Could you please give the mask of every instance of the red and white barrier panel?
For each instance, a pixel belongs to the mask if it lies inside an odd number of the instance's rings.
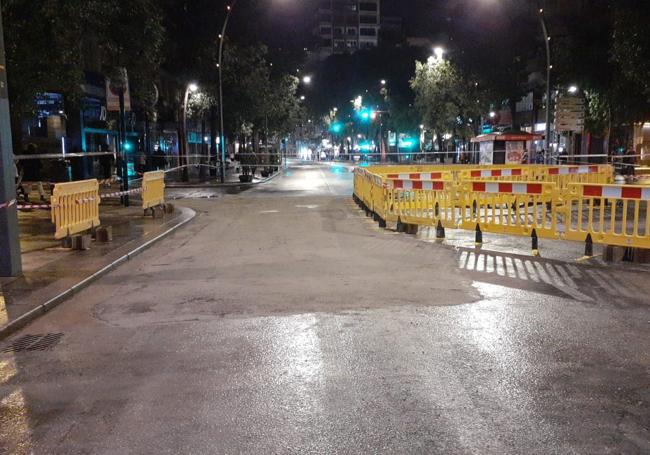
[[[445,188],[445,181],[433,181],[411,180],[388,180],[388,188],[410,190],[426,190],[443,191]]]
[[[543,193],[543,185],[534,183],[513,183],[491,182],[472,182],[472,191],[476,192],[496,194],[524,194],[537,195]]]
[[[432,173],[412,173],[392,174],[388,174],[386,177],[391,180],[440,180],[444,177],[442,172],[434,172]]]
[[[600,172],[599,166],[569,166],[567,167],[553,167],[548,169],[549,175],[559,175],[582,174],[592,174]]]
[[[512,169],[476,170],[471,170],[470,174],[472,178],[481,178],[500,177],[523,176],[523,169]]]
[[[641,200],[650,201],[650,187],[619,186],[595,185],[588,185],[583,187],[583,196],[586,197],[601,198],[622,199]]]
[[[0,209],[3,209],[8,208],[14,205],[17,201],[15,199],[1,204],[0,205]]]

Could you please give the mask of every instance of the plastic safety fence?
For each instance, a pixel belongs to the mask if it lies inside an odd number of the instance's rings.
[[[99,184],[96,179],[65,183],[55,184],[51,199],[51,218],[55,226],[55,239],[61,239],[71,235],[77,234],[100,225],[99,212],[100,197],[99,192]]]
[[[411,166],[404,165],[400,166],[371,166],[366,168],[367,172],[389,179],[414,180],[452,180],[458,183],[477,180],[531,181],[554,182],[561,188],[565,188],[572,183],[593,183],[608,184],[613,182],[614,167],[607,165],[573,166],[521,165],[489,165],[484,166],[470,165],[431,165]]]
[[[457,186],[453,182],[447,181],[414,181],[392,180],[387,183],[386,194],[387,198],[385,216],[386,221],[420,225],[437,226],[440,222],[444,227],[457,228],[459,218],[458,201],[459,195]]]
[[[142,206],[144,210],[164,204],[165,198],[164,192],[165,192],[165,171],[154,171],[152,172],[148,172],[143,175],[142,184]]]
[[[533,180],[556,183],[559,188],[566,189],[570,184],[579,183],[586,183],[609,184],[613,183],[614,170],[612,166],[606,165],[593,165],[589,166],[542,166],[534,169],[534,176]]]
[[[458,184],[452,181],[383,179],[364,170],[358,170],[355,175],[355,195],[381,223],[392,222],[414,225],[443,227],[511,235],[570,240],[638,248],[650,248],[650,226],[647,218],[650,207],[650,187],[643,186],[572,183],[564,190],[556,182],[475,180]]]
[[[462,229],[523,236],[530,236],[534,230],[539,237],[558,238],[558,222],[559,196],[556,185],[552,183],[532,182],[503,182],[477,181],[463,184],[459,200],[459,220],[458,227]]]
[[[650,206],[650,187],[644,186],[574,184],[569,185],[568,194],[564,199],[564,218],[563,237],[570,240],[585,241],[589,235],[593,243],[629,247],[650,248],[650,228],[648,217]]]

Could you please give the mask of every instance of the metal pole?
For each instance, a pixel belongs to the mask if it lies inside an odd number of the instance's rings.
[[[182,137],[180,138],[181,152],[182,157],[179,164],[184,166],[182,170],[182,180],[186,182],[189,180],[188,160],[187,125],[187,107],[189,100],[189,94],[190,90],[189,85],[186,88],[184,95],[184,99],[182,109]]]
[[[552,71],[551,54],[550,39],[544,14],[544,10],[540,5],[539,10],[539,18],[543,33],[545,43],[546,55],[546,126],[545,139],[544,162],[549,164],[550,150],[551,122],[551,83]]]
[[[128,172],[128,159],[126,146],[126,133],[125,114],[124,87],[122,86],[119,91],[119,128],[118,139],[120,155],[122,157],[121,162],[121,177],[122,181],[121,188],[122,191],[128,191],[129,187]],[[129,207],[129,197],[128,194],[122,196],[122,202],[125,207]]]
[[[3,31],[0,6],[0,205],[15,200],[16,196],[15,179],[15,170],[13,160],[13,155],[6,73],[5,52],[3,36]],[[22,272],[17,212],[16,203],[0,209],[0,260],[0,277],[18,276]]]
[[[231,5],[227,6],[227,13],[220,36],[218,59],[219,92],[220,125],[220,149],[221,153],[220,178],[221,182],[224,183],[226,175],[225,150],[225,143],[223,105],[222,67],[223,47],[224,45],[225,35],[232,10],[236,5],[238,0],[234,0]]]

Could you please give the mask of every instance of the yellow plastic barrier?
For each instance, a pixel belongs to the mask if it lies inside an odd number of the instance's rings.
[[[457,228],[457,211],[456,206],[458,201],[457,186],[451,181],[419,181],[405,182],[397,180],[389,182],[386,192],[387,199],[385,220],[392,222],[398,221],[402,223],[432,226],[436,226],[440,223],[443,227]]]
[[[100,197],[99,196],[99,182],[95,179],[82,181],[56,184],[53,191],[51,199],[51,218],[56,227],[55,235],[55,239],[61,239],[71,235],[77,234],[100,225],[99,212]]]
[[[570,240],[583,241],[590,235],[593,243],[631,247],[650,248],[650,227],[648,218],[650,207],[650,188],[646,186],[614,185],[582,184],[571,184],[565,197],[563,238]]]
[[[568,183],[570,178],[606,181],[611,178],[611,166],[594,166],[585,171],[574,166],[541,166],[522,170],[521,174],[539,172],[538,178],[548,178],[554,181],[502,181],[504,172],[489,174],[494,180],[469,180],[458,183],[452,180],[424,180],[422,171],[413,179],[390,179],[361,168],[355,171],[355,195],[369,214],[373,214],[380,223],[395,222],[410,225],[445,227],[486,232],[523,236],[532,236],[534,230],[537,237],[571,240],[650,249],[650,228],[648,217],[650,210],[650,186],[611,185],[598,183]],[[479,177],[470,170],[460,171],[468,179]],[[568,176],[563,182],[553,176]],[[517,178],[519,172],[506,172]],[[487,175],[482,168],[482,176]]]
[[[142,206],[145,210],[156,206],[164,204],[165,200],[164,193],[165,187],[165,183],[164,179],[165,175],[164,171],[154,171],[152,172],[148,172],[144,174],[142,184]]]
[[[460,195],[460,219],[458,227],[462,229],[475,230],[478,226],[481,231],[522,236],[530,236],[534,228],[538,237],[558,238],[557,219],[559,196],[556,185],[552,183],[532,182],[511,182],[477,181],[464,184]]]
[[[585,165],[583,166],[544,166],[540,167],[535,170],[535,180],[556,183],[560,189],[566,189],[570,184],[577,183],[589,183],[608,184],[613,183],[613,167],[608,165]]]

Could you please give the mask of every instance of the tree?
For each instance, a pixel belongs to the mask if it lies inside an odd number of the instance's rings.
[[[647,1],[639,0],[620,0],[613,3],[613,33],[612,56],[614,61],[619,65],[624,76],[631,82],[641,89],[646,101],[650,101],[650,81],[648,77],[650,73],[650,37],[647,32],[647,26],[650,21],[650,5]]]
[[[41,92],[52,91],[64,93],[68,107],[75,108],[82,95],[81,87],[85,70],[110,71],[118,67],[125,67],[130,75],[134,98],[145,101],[151,98],[160,60],[160,51],[164,32],[156,0],[8,0],[3,3],[10,99],[15,141],[20,142],[21,119],[26,115],[32,114],[35,108],[34,99]]]
[[[450,60],[437,60],[432,57],[427,63],[416,62],[415,76],[410,83],[416,95],[415,105],[422,117],[424,124],[437,134],[439,146],[442,150],[442,137],[446,134],[459,135],[464,138],[473,134],[472,126],[475,120],[480,113],[480,104],[476,102],[475,85],[467,81],[461,74],[459,70]]]

